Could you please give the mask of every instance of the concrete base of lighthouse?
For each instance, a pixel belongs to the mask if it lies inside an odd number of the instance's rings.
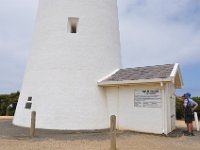
[[[36,95],[34,96],[39,98],[41,96],[44,100],[40,102],[37,102],[37,98],[33,98],[33,102],[32,107],[36,109],[21,111],[17,110],[12,124],[25,127],[30,127],[31,119],[31,111],[36,111],[36,128],[48,129],[52,129],[75,130],[88,130],[101,129],[108,128],[109,126],[109,120],[106,103],[105,99],[104,94],[101,88],[97,87],[99,91],[100,92],[96,92],[97,96],[102,98],[92,99],[88,97],[91,101],[81,101],[80,99],[83,95],[84,97],[84,91],[82,94],[78,95],[74,95],[74,99],[66,101],[68,100],[67,95],[65,95],[59,96],[59,100],[56,95],[52,94],[52,97],[50,97],[56,101],[49,102],[49,96],[48,96],[50,93],[44,93],[41,95]],[[42,107],[34,107],[34,103],[39,103]],[[22,107],[24,106],[24,103],[19,103],[18,105]],[[94,94],[95,91],[91,91],[91,95]],[[67,100],[64,102],[60,100],[65,99]],[[23,99],[23,95],[19,98]],[[25,113],[22,116],[21,113]],[[91,106],[96,106],[92,108],[91,107]],[[59,105],[56,103],[60,103]]]

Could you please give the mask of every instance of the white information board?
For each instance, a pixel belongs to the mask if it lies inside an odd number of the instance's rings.
[[[147,90],[143,89],[145,90],[135,90],[134,93],[134,107],[152,108],[160,108],[161,106],[161,91],[157,89]]]

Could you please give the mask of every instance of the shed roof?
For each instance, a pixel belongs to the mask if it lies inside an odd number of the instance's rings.
[[[132,68],[120,69],[106,77],[100,81],[99,80],[98,85],[104,86],[113,85],[137,83],[157,82],[169,82],[169,81],[174,83],[176,88],[181,88],[183,85],[179,67],[179,64],[165,64],[163,65],[149,66]]]

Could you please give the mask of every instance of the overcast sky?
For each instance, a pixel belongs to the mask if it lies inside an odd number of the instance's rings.
[[[118,0],[119,15],[122,55],[122,59],[123,67],[134,67],[152,65],[175,63],[180,63],[184,83],[184,87],[179,93],[188,91],[197,96],[200,96],[200,26],[200,0]],[[27,58],[31,45],[31,39],[37,8],[38,0],[0,0],[0,93],[8,93],[20,90],[22,84],[23,76]]]

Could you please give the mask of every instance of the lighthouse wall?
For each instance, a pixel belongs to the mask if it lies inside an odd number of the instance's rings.
[[[120,48],[117,6],[116,0],[40,0],[33,38],[32,47],[29,55],[20,96],[13,122],[15,125],[28,127],[30,124],[31,111],[36,111],[36,128],[57,129],[68,129],[72,130],[87,129],[100,129],[109,127],[109,119],[105,93],[103,89],[97,86],[98,80],[116,69],[121,67],[120,54]],[[78,18],[77,29],[77,33],[70,33],[69,28],[69,18]],[[31,103],[31,108],[26,108],[27,103]]]

